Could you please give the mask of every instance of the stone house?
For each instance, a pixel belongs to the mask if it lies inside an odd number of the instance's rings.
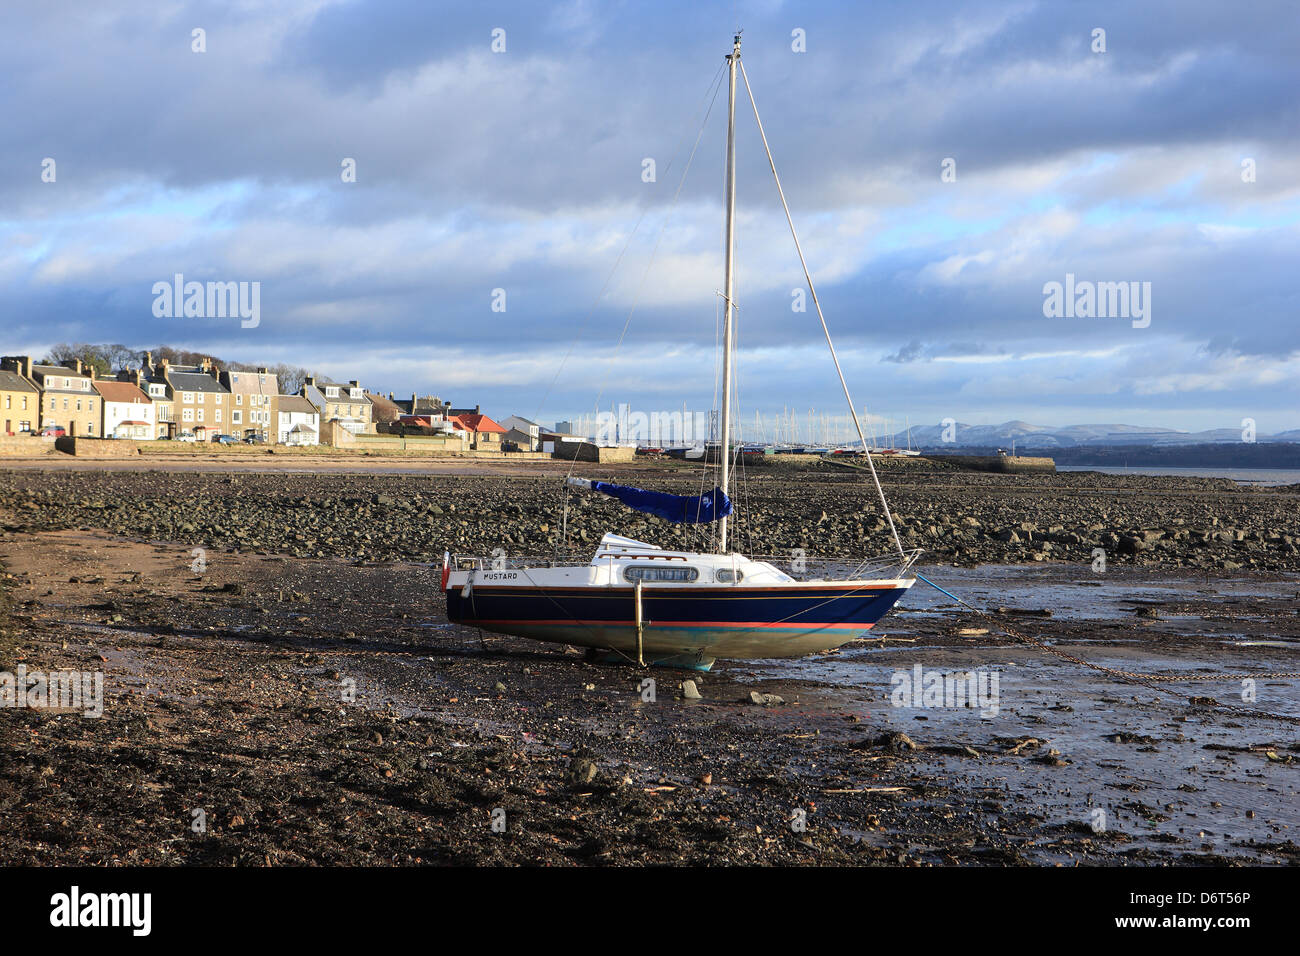
[[[507,431],[502,441],[514,443],[520,451],[537,451],[540,447],[541,426],[536,423],[517,415],[512,415],[500,423]]]
[[[51,424],[64,427],[68,436],[101,437],[101,401],[93,386],[93,369],[83,367],[80,360],[71,360],[63,365],[46,365],[34,363],[29,356],[11,356],[0,359],[0,368],[16,373],[36,386],[39,391],[37,430]]]
[[[239,438],[257,437],[267,442],[277,442],[279,431],[279,420],[277,410],[279,398],[279,385],[277,377],[263,366],[252,372],[228,370],[220,371],[219,380],[230,393],[231,405],[229,409],[229,433]]]
[[[344,384],[326,381],[319,381],[313,377],[308,377],[302,387],[300,394],[307,399],[318,409],[321,423],[336,422],[352,434],[375,433],[371,402],[357,380]]]
[[[220,383],[218,372],[208,360],[197,366],[172,365],[165,359],[153,366],[151,377],[166,384],[167,397],[174,402],[178,433],[192,431],[200,441],[212,441],[220,434],[227,433],[230,423],[229,412],[231,407],[230,392]]]
[[[167,382],[149,377],[151,353],[145,353],[145,369],[124,369],[118,372],[117,381],[132,383],[146,393],[153,404],[156,438],[175,438],[178,428],[174,401],[168,394]]]
[[[486,415],[475,412],[453,416],[450,420],[455,428],[466,433],[471,448],[480,451],[490,450],[501,451],[502,441],[506,433],[506,429]]]
[[[40,392],[35,384],[18,372],[5,368],[0,370],[0,422],[3,426],[3,430],[0,434],[12,436],[24,432],[34,432],[38,430]]]

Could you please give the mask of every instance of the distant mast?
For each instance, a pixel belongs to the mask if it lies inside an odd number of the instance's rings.
[[[721,484],[724,494],[730,494],[730,430],[731,374],[733,339],[733,285],[735,182],[735,105],[737,70],[740,59],[741,36],[738,31],[734,37],[733,52],[726,57],[729,62],[729,91],[726,172],[725,266],[724,283],[725,314],[723,332],[723,353],[720,454],[721,458]],[[726,555],[728,540],[728,520],[723,516],[719,522],[719,552]]]

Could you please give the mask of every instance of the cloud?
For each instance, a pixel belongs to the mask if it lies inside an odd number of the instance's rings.
[[[296,361],[386,389],[473,392],[477,402],[583,410],[607,377],[619,400],[711,399],[722,261],[723,89],[674,203],[736,16],[684,1],[644,10],[629,5],[296,1],[272,5],[122,1],[92,8],[56,3],[16,7],[0,40],[0,163],[13,172],[0,182],[0,289],[7,351],[75,340],[198,346],[245,361]],[[862,393],[927,413],[948,405],[1030,419],[1024,403],[1084,421],[1148,409],[1186,427],[1209,427],[1224,411],[1208,394],[1296,415],[1291,359],[1300,349],[1294,264],[1300,254],[1299,23],[1282,2],[1224,8],[1214,3],[940,3],[922,9],[835,3],[799,9],[776,3],[746,5],[744,59],[828,322]],[[763,375],[756,402],[830,406],[838,400],[813,311],[791,311],[803,278],[746,101],[738,107],[737,266],[741,365]],[[188,278],[261,281],[264,319],[256,331],[206,320],[156,320],[149,311],[151,283],[182,271]],[[1044,318],[1041,287],[1069,273],[1086,280],[1152,282],[1153,324]],[[1107,53],[1090,51],[1091,30],[1107,29]],[[190,52],[193,28],[207,30],[207,53]],[[792,28],[806,30],[807,53],[791,52]],[[57,182],[40,180],[43,158],[57,160]],[[507,52],[491,52],[493,29],[506,30]],[[343,159],[356,159],[357,182],[341,181]],[[491,311],[495,288],[507,290],[507,311]],[[940,179],[943,159],[955,159],[956,181]],[[644,159],[655,159],[656,180],[642,181]]]

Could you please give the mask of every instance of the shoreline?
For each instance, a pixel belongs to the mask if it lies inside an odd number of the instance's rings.
[[[821,864],[886,865],[1296,863],[1299,749],[1290,726],[1201,707],[1081,668],[1008,640],[934,591],[919,587],[868,636],[831,653],[788,661],[721,661],[706,675],[590,663],[564,648],[448,625],[436,566],[444,545],[477,547],[500,541],[519,554],[554,535],[555,476],[253,473],[82,469],[0,469],[0,559],[5,565],[13,666],[102,670],[107,694],[103,719],[25,709],[4,714],[0,825],[20,837],[0,851],[0,862],[199,864]],[[1085,659],[1127,669],[1221,672],[1295,670],[1298,576],[1292,548],[1249,537],[1256,527],[1296,538],[1296,494],[1195,479],[1111,482],[1099,476],[891,475],[886,488],[908,533],[928,541],[927,575],[1004,620]],[[850,548],[881,537],[866,513],[874,492],[856,477],[805,474],[752,478],[745,503],[775,542],[824,541]],[[1222,528],[1204,541],[1163,537],[1095,572],[1090,539],[1017,562],[1087,521],[1100,506],[1119,530],[1149,518]],[[1001,700],[993,720],[965,707],[891,707],[892,682],[918,666],[943,673],[999,673]],[[602,529],[629,529],[667,540],[678,533],[589,497],[570,499],[571,542],[585,550]],[[1259,681],[1257,710],[1296,712],[1295,682]],[[1241,687],[1211,680],[1181,689],[1231,704]],[[663,486],[693,481],[679,472],[604,468]],[[211,827],[201,838],[188,830],[190,809],[205,808]],[[1254,556],[1257,564],[1228,569],[1203,557]],[[682,697],[684,678],[696,680],[702,701]],[[783,698],[780,705],[754,706],[752,692]],[[949,547],[968,549],[965,561],[944,558]],[[1025,540],[999,540],[1017,526]]]

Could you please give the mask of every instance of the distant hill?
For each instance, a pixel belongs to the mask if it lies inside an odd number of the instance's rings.
[[[1195,446],[1217,444],[1244,445],[1240,428],[1223,428],[1194,432],[1121,424],[1083,424],[1058,427],[1036,425],[1016,419],[996,425],[971,425],[958,422],[950,432],[943,424],[919,426],[875,438],[878,446],[942,449],[1010,448],[1014,441],[1017,448],[1056,449],[1084,447],[1151,446]],[[1256,433],[1255,443],[1300,442],[1300,428],[1272,434]]]

